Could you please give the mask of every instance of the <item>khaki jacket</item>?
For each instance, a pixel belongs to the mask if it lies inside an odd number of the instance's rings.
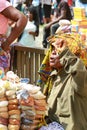
[[[50,76],[51,76],[55,75],[53,87],[50,94],[48,98],[48,115],[50,119],[54,121],[58,121],[62,124],[65,129],[66,130],[87,130],[87,71],[82,61],[73,54],[67,49],[65,49],[60,55],[60,60],[62,65],[64,66],[63,69],[62,69],[58,71],[54,70],[51,74]]]

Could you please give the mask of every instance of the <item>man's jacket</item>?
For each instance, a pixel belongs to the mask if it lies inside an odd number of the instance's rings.
[[[87,130],[87,71],[85,66],[82,61],[68,50],[68,48],[66,48],[60,55],[60,61],[63,66],[63,68],[62,69],[58,71],[54,70],[51,74],[50,76],[53,77],[55,77],[54,80],[53,86],[50,94],[48,98],[48,114],[49,118],[53,121],[57,121],[61,123],[65,129],[66,130]]]

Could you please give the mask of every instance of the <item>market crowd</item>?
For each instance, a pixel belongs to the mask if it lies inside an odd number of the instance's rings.
[[[39,36],[40,34],[40,25],[43,25],[42,44],[43,48],[47,48],[49,47],[49,43],[47,41],[47,36],[48,38],[50,34],[51,35],[55,34],[56,30],[60,25],[57,23],[62,19],[66,19],[70,21],[73,19],[73,7],[85,7],[83,8],[87,9],[87,3],[80,0],[49,0],[20,0],[22,1],[16,0],[10,0],[10,1],[14,7],[15,7],[26,15],[27,15],[29,21],[28,22],[24,31],[23,36],[22,38],[22,34],[18,39],[18,42],[22,43],[22,45],[31,47],[32,46],[36,45],[35,38]],[[31,20],[30,19],[29,13],[29,9],[32,5],[33,7],[33,13],[35,17]],[[32,22],[36,26],[36,30],[34,26],[33,28]],[[31,25],[32,27],[31,29],[30,27]],[[26,40],[24,40],[25,38]],[[25,43],[23,42],[25,41]],[[31,12],[30,13],[31,15]],[[30,26],[29,25],[30,23]],[[34,44],[31,44],[32,43]]]
[[[28,22],[24,30],[24,33],[21,33],[24,35],[22,35],[18,38],[18,42],[19,42],[26,46],[34,46],[35,44],[35,37],[38,37],[40,34],[39,35],[40,25],[43,25],[43,34],[42,45],[44,48],[47,48],[48,46],[46,39],[49,35],[51,35],[50,29],[53,24],[57,23],[56,27],[52,27],[53,29],[52,34],[55,33],[55,30],[58,26],[58,21],[61,19],[69,19],[70,21],[71,17],[70,15],[74,15],[72,13],[72,6],[74,5],[74,1],[70,0],[66,2],[66,0],[63,4],[61,0],[36,0],[38,1],[34,0],[20,0],[22,1],[14,0],[10,0],[11,4],[16,8],[22,12],[27,16],[29,21]],[[35,15],[34,16],[31,21],[30,17],[30,14]],[[33,7],[31,8],[33,8],[32,11],[33,9],[33,14],[31,13],[29,8]],[[31,24],[33,24],[36,26],[36,30],[32,25]],[[65,10],[66,11],[66,15],[65,13],[61,13],[64,12],[61,10]],[[24,39],[26,39],[25,42],[24,44]],[[69,12],[68,14],[67,16],[67,12]],[[30,26],[33,27],[31,29]],[[29,40],[30,38],[31,40],[31,41]],[[46,24],[46,27],[44,27],[45,26]],[[29,23],[30,25],[29,27]],[[32,32],[31,30],[32,29]],[[31,44],[32,43],[34,44]]]

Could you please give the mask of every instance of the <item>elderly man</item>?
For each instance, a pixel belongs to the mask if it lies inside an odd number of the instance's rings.
[[[79,50],[80,48],[78,47],[79,43],[79,41],[77,41],[77,36],[75,37],[71,36],[73,35],[68,34],[64,37],[63,38],[64,34],[58,37],[53,38],[52,37],[51,44],[51,52],[49,58],[49,64],[52,70],[49,76],[47,77],[49,78],[52,84],[48,84],[51,83],[48,81],[47,80],[47,85],[44,86],[45,92],[45,93],[47,96],[48,109],[47,110],[47,117],[46,119],[50,121],[48,122],[52,122],[54,121],[59,122],[63,126],[65,130],[87,130],[87,72],[86,67],[83,61],[78,57],[80,57],[79,55],[81,50]],[[75,49],[76,47],[76,51]]]

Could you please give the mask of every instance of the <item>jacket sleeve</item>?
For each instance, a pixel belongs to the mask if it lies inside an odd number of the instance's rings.
[[[70,51],[67,47],[60,55],[60,61],[64,68],[64,71],[71,76],[71,85],[75,90],[76,92],[82,95],[86,95],[87,97],[87,71],[85,66],[81,59],[76,56],[70,52]]]

